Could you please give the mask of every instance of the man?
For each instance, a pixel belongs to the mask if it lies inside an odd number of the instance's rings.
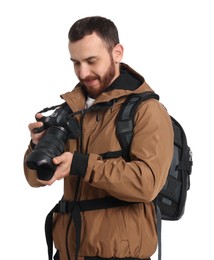
[[[123,55],[123,47],[119,42],[118,31],[113,22],[103,17],[96,16],[80,19],[74,23],[68,34],[70,58],[79,82],[72,91],[61,95],[73,112],[81,130],[81,137],[69,139],[64,152],[60,155],[53,158],[53,162],[57,167],[52,178],[48,180],[37,179],[37,172],[27,167],[26,159],[46,132],[34,133],[34,129],[44,125],[41,121],[30,123],[31,142],[25,155],[24,169],[26,178],[30,185],[35,187],[53,184],[57,180],[64,179],[64,191],[63,200],[52,210],[47,219],[47,228],[50,260],[52,253],[51,245],[53,231],[53,239],[57,252],[54,259],[64,260],[81,258],[92,259],[112,258],[148,259],[155,251],[157,246],[156,215],[153,201],[165,183],[173,153],[173,131],[170,118],[165,108],[157,100],[151,99],[141,103],[135,115],[133,135],[130,151],[131,160],[127,160],[117,153],[121,148],[115,132],[115,122],[122,103],[129,94],[153,91],[145,81],[143,77],[127,65],[121,62]],[[41,118],[43,114],[37,114],[37,119]],[[52,224],[52,214],[54,214],[54,219]]]

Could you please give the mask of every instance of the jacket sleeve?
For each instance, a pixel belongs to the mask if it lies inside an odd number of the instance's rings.
[[[103,160],[99,155],[93,154],[89,154],[87,164],[86,171],[84,175],[84,181],[88,182],[94,187],[105,190],[112,196],[124,200],[129,201],[150,202],[155,198],[162,188],[166,180],[173,156],[174,134],[171,119],[165,107],[156,100],[149,100],[140,105],[135,116],[135,125],[133,131],[133,136],[130,149],[131,161],[127,163],[122,157]]]

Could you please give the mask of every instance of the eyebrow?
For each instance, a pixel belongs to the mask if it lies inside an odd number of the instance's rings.
[[[91,56],[87,58],[82,61],[87,61],[91,59],[97,59],[97,56]],[[69,59],[74,62],[78,62],[79,61],[72,58]]]

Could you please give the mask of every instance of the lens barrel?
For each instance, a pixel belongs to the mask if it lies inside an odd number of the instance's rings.
[[[37,171],[37,175],[38,179],[45,180],[50,180],[54,174],[55,170],[56,170],[56,166],[53,162],[53,158],[62,154],[64,150],[65,143],[67,142],[68,138],[68,133],[66,129],[60,126],[50,126],[46,131],[44,135],[34,149],[28,156],[26,160],[26,163],[29,168]]]

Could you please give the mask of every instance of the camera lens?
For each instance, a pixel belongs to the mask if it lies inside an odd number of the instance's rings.
[[[65,144],[67,142],[68,136],[66,129],[60,126],[50,126],[46,131],[44,135],[40,140],[33,151],[28,155],[26,162],[27,166],[31,169],[33,169],[37,171],[37,173],[38,179],[45,180],[50,180],[52,177],[56,169],[56,165],[52,161],[54,157],[61,155],[63,153]]]

